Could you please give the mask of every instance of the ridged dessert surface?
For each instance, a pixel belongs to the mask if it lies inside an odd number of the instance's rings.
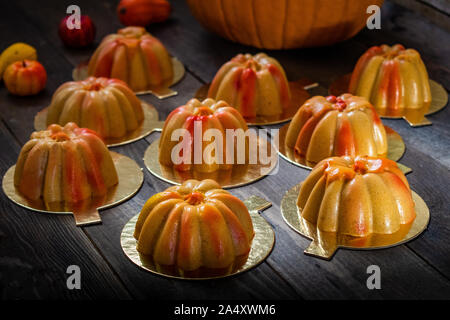
[[[114,164],[107,148],[95,132],[85,128],[79,128],[75,123],[69,123],[62,127],[55,124],[49,126],[47,130],[32,133],[30,140],[23,146],[16,165],[14,179],[14,184],[23,195],[32,200],[40,199],[47,203],[58,202],[74,203],[94,197],[105,195],[109,188],[117,184],[118,178]]]
[[[405,177],[394,161],[383,158],[362,156],[357,158],[347,157],[334,157],[324,160],[317,165],[308,177],[302,184],[297,203],[301,211],[302,217],[317,227],[320,231],[331,232],[356,237],[366,237],[372,234],[393,234],[399,231],[403,226],[412,224],[416,215],[409,185]]]
[[[149,90],[156,87],[170,85],[173,78],[173,69],[171,59],[166,49],[160,41],[151,35],[143,27],[127,27],[119,30],[116,34],[110,34],[104,38],[90,59],[88,67],[88,74],[91,76],[116,78],[124,81],[136,92]]]
[[[134,237],[138,240],[137,249],[140,253],[149,257],[159,266],[174,267],[181,273],[190,272],[203,268],[218,269],[226,273],[244,262],[249,253],[254,233],[251,219],[247,209],[242,201],[225,191],[214,180],[188,180],[180,186],[175,186],[153,196],[146,202],[139,216],[135,229]]]
[[[249,54],[239,54],[221,67],[215,76],[209,89],[208,97],[218,100],[225,100],[232,106],[238,109],[245,118],[249,118],[261,115],[265,116],[280,115],[289,105],[291,96],[288,82],[284,71],[279,62],[263,53],[260,53],[253,56]]]
[[[310,162],[314,163],[331,156],[354,156],[358,155],[381,156],[387,156],[387,139],[384,127],[379,117],[373,107],[366,99],[348,94],[337,97],[333,96],[324,97],[317,96],[310,99],[300,108],[289,125],[285,142],[288,147],[293,148],[296,153]]]
[[[81,127],[89,128],[95,131],[104,138],[119,138],[124,136],[129,132],[137,129],[142,122],[144,117],[141,103],[134,93],[125,83],[120,80],[101,77],[89,77],[87,80],[67,82],[60,86],[53,95],[51,103],[48,110],[47,120],[47,125],[54,124],[64,125],[70,122],[75,122]]]
[[[407,49],[403,46],[398,44],[391,47],[386,45],[375,46],[366,51],[359,59],[353,71],[349,86],[349,92],[364,97],[369,100],[382,115],[399,115],[402,110],[414,109],[412,110],[423,109],[425,113],[428,109],[432,99],[427,71],[418,51],[414,49]]]
[[[166,166],[174,167],[176,170],[185,171],[193,170],[201,172],[213,172],[219,170],[226,170],[231,169],[232,165],[237,162],[238,152],[244,155],[243,163],[247,163],[248,155],[248,139],[245,140],[244,150],[238,150],[238,143],[236,140],[232,145],[227,143],[227,130],[238,130],[244,135],[248,128],[244,119],[237,110],[224,101],[216,101],[212,99],[207,99],[202,102],[196,99],[192,99],[184,105],[177,108],[169,114],[165,122],[160,139],[159,148],[159,162]],[[207,135],[209,129],[213,129],[220,135],[212,142],[204,141],[204,135]],[[208,153],[204,151],[211,143],[216,145],[218,152],[223,151],[221,155],[213,153]],[[173,156],[173,149],[181,146],[186,152],[178,150],[179,160],[174,161]],[[183,135],[174,139],[173,136],[177,129],[184,129]],[[194,162],[195,158],[195,150],[201,150],[200,161]],[[227,163],[227,153],[230,152],[233,147],[233,157],[229,156],[229,160]],[[222,149],[218,148],[222,145]]]

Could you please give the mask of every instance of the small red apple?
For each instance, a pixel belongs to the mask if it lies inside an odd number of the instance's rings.
[[[59,27],[59,35],[64,44],[69,47],[84,47],[92,43],[95,37],[96,30],[95,26],[89,16],[83,14],[80,18],[80,29],[68,29],[67,21],[70,16],[67,16],[61,20]]]

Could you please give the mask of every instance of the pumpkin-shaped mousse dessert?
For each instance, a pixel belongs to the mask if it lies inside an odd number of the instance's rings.
[[[410,227],[416,216],[414,203],[409,185],[406,178],[394,161],[388,159],[363,156],[359,156],[355,158],[345,156],[328,158],[318,163],[302,184],[298,198],[297,205],[301,211],[301,216],[309,222],[316,226],[318,230],[356,238],[364,238],[374,235],[392,235]]]
[[[22,148],[15,168],[14,183],[20,193],[30,200],[42,200],[46,203],[59,202],[75,203],[94,197],[106,195],[109,188],[115,186],[118,182],[118,176],[111,156],[107,148],[99,136],[89,129],[79,127],[74,123],[69,123],[62,127],[56,124],[50,125],[47,130],[32,133],[31,138]]]
[[[353,71],[349,87],[349,92],[356,95],[362,96],[370,101],[381,115],[393,115],[400,114],[406,109],[423,109],[427,110],[431,102],[431,94],[428,75],[426,68],[418,52],[413,49],[406,49],[403,45],[398,44],[391,47],[387,45],[375,46],[371,48],[362,55],[358,61]]]
[[[387,153],[387,139],[385,129],[373,106],[364,98],[345,94],[338,97],[330,96],[326,97],[316,96],[305,102],[298,111],[291,122],[288,129],[285,142],[288,147],[293,148],[296,154],[305,158],[308,162],[315,163],[331,156],[351,156],[364,155],[385,157]]]
[[[234,164],[247,164],[249,156],[249,142],[248,137],[244,137],[248,128],[245,121],[238,111],[230,106],[224,101],[216,101],[212,99],[207,99],[201,102],[196,99],[191,99],[184,105],[177,108],[170,113],[164,124],[159,144],[159,162],[163,165],[171,167],[179,171],[194,171],[202,173],[208,173],[220,170],[230,170]],[[231,136],[236,134],[236,139],[226,139]]]
[[[208,97],[218,100],[224,100],[237,109],[246,118],[250,118],[258,116],[272,116],[282,114],[284,109],[288,108],[290,103],[290,92],[289,85],[284,71],[282,67],[276,59],[270,57],[263,53],[260,53],[253,56],[249,54],[239,54],[223,65],[216,74],[212,82],[208,92]]]
[[[181,186],[173,186],[160,193],[154,195],[146,202],[137,220],[134,235],[137,241],[137,251],[149,258],[157,267],[182,276],[197,276],[217,274],[227,274],[234,271],[245,263],[250,252],[254,231],[251,218],[247,208],[243,202],[223,189],[213,180],[207,179],[202,181],[192,180],[185,181]]]
[[[144,118],[142,107],[140,101],[135,94],[123,81],[115,79],[90,77],[85,80],[79,81],[72,81],[62,84],[53,95],[51,103],[48,109],[47,121],[47,125],[54,124],[64,125],[70,122],[74,122],[81,127],[92,129],[105,139],[112,138],[119,138],[138,128]]]
[[[166,49],[160,41],[151,35],[142,27],[127,27],[119,30],[116,34],[107,35],[102,41],[90,59],[88,67],[88,72],[89,76],[116,78],[122,80],[128,84],[133,91],[145,91],[161,85],[169,85],[173,78],[173,69],[171,59]]]

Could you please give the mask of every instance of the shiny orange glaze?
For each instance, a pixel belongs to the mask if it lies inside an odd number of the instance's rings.
[[[302,184],[297,203],[298,207],[302,210],[302,217],[317,227],[320,231],[335,233],[335,236],[369,237],[373,234],[395,234],[405,228],[409,228],[416,216],[410,188],[406,178],[400,170],[395,162],[388,159],[364,156],[355,157],[334,157],[326,159],[317,164]]]
[[[275,115],[280,114],[290,105],[290,94],[289,85],[283,69],[279,63],[274,59],[262,53],[253,56],[249,54],[239,54],[223,65],[216,74],[212,82],[208,92],[208,97],[218,100],[224,100],[237,109],[245,118],[250,118],[260,115]]]
[[[336,163],[335,158],[331,158],[323,160],[322,164],[324,167],[327,178],[328,183],[333,181],[337,179],[343,178],[347,180],[353,179],[356,174],[378,173],[395,171],[397,172],[398,167],[395,161],[390,160],[385,158],[378,158],[366,156],[357,156],[352,160],[353,164],[348,166],[344,166],[340,163]]]
[[[203,202],[204,198],[204,194],[200,192],[192,192],[184,197],[184,200],[188,203],[192,205],[197,205]]]
[[[419,53],[413,49],[405,49],[404,46],[398,44],[391,47],[384,45],[373,47],[361,56],[356,65],[352,74],[349,86],[349,92],[356,95],[362,96],[369,100],[382,115],[400,116],[405,109],[421,110],[426,112],[431,102],[431,93],[427,71],[422,61]]]
[[[65,187],[68,193],[67,196],[70,197],[73,202],[78,202],[86,198],[81,189],[84,182],[82,178],[83,176],[78,173],[83,171],[83,169],[78,161],[75,160],[76,155],[74,154],[74,150],[68,148],[65,153],[64,163],[65,173],[66,182]]]
[[[315,128],[320,120],[322,119],[325,114],[331,110],[329,105],[324,105],[318,109],[313,110],[309,109],[305,109],[305,116],[310,118],[306,122],[301,129],[296,142],[295,149],[296,152],[301,155],[305,155],[310,142],[310,140]]]
[[[55,123],[60,125],[64,125],[70,122],[74,122],[81,126],[95,130],[101,137],[106,139],[113,138],[121,138],[131,131],[136,130],[142,122],[144,118],[141,102],[130,88],[123,81],[116,79],[90,77],[81,81],[72,81],[62,84],[55,92],[48,110],[47,121],[47,125]]]
[[[201,142],[202,137],[200,137],[195,140],[194,132],[195,124],[199,120],[202,124],[202,134],[205,129],[209,116],[207,115],[195,115],[196,113],[200,113],[203,111],[194,111],[194,115],[190,116],[186,119],[184,128],[189,132],[183,138],[182,142],[183,147],[179,155],[184,159],[180,164],[175,164],[174,167],[177,170],[182,171],[186,171],[190,170],[192,162],[192,157],[188,158],[184,158],[185,154],[184,155],[184,150],[191,150],[191,156],[194,151],[194,145]]]
[[[273,75],[276,81],[279,88],[280,95],[282,107],[285,109],[289,106],[290,100],[289,84],[285,81],[284,75],[277,66],[273,64],[269,64],[268,67],[269,72]]]
[[[55,132],[57,133],[53,133],[50,137],[54,140],[59,142],[64,141],[66,141],[70,139],[68,135],[66,133],[62,132]]]
[[[352,74],[349,86],[349,92],[354,92],[356,91],[357,83],[358,80],[371,58],[372,58],[383,53],[382,47],[374,46],[370,48],[360,57],[360,58]]]
[[[83,149],[87,160],[85,163],[86,175],[89,183],[93,188],[95,195],[101,195],[106,194],[107,188],[100,169],[99,164],[102,160],[103,154],[97,151],[93,148],[85,141],[79,141],[79,147]]]
[[[143,207],[136,224],[134,236],[137,240],[137,250],[142,254],[149,257],[159,267],[172,266],[182,275],[186,272],[207,268],[221,270],[226,273],[243,263],[242,258],[248,255],[254,234],[252,223],[248,210],[241,201],[224,190],[214,180],[188,180],[180,186],[171,187],[165,191],[151,197]]]
[[[173,167],[179,171],[187,171],[192,169],[199,172],[212,172],[220,170],[227,170],[231,168],[231,164],[225,162],[227,152],[231,152],[229,148],[234,148],[234,155],[237,154],[236,142],[232,145],[227,145],[226,140],[226,129],[241,129],[245,132],[248,129],[245,121],[237,110],[229,106],[226,102],[222,101],[217,102],[212,99],[207,99],[201,102],[193,98],[184,105],[177,108],[170,113],[165,122],[160,140],[159,149],[159,161],[162,165]],[[222,164],[215,161],[211,164],[206,163],[203,158],[203,150],[211,143],[217,143],[215,142],[203,141],[203,135],[209,129],[217,129],[221,134],[223,147]],[[181,160],[181,163],[175,163],[171,156],[173,148],[179,147]],[[178,139],[172,141],[172,135],[176,129],[185,129],[184,135]],[[202,154],[201,163],[194,164],[194,150],[201,150]],[[201,129],[200,136],[194,134],[194,130],[196,122],[201,122]],[[246,160],[248,155],[248,145],[246,145]],[[183,152],[189,151],[190,157]]]
[[[255,94],[256,74],[254,70],[249,68],[244,70],[241,74],[240,87],[240,91],[242,92],[241,97],[241,112],[244,117],[252,117],[256,116],[256,114],[254,106]]]
[[[355,154],[355,142],[350,123],[347,119],[343,119],[339,128],[336,135],[336,155],[340,156],[343,155],[351,155]],[[301,154],[302,154],[302,149],[295,150]]]
[[[173,71],[171,59],[167,51],[160,41],[146,32],[145,28],[139,27],[129,27],[118,30],[117,34],[112,34],[105,37],[89,61],[88,72],[90,76],[117,78],[124,81],[135,91],[144,91],[162,85],[169,85],[173,77]]]
[[[68,123],[64,127],[54,124],[49,126],[47,130],[33,133],[30,140],[22,149],[16,165],[14,180],[15,185],[23,195],[32,200],[40,199],[47,203],[60,202],[76,203],[95,196],[106,195],[107,189],[119,183],[114,164],[107,148],[96,133],[86,128],[79,128],[75,123]]]
[[[346,94],[339,97],[332,96],[326,97],[313,97],[302,106],[294,117],[288,129],[285,142],[287,146],[293,148],[296,153],[311,162],[317,162],[329,156],[341,156],[345,155],[354,156],[358,155],[385,156],[387,152],[387,139],[383,124],[371,104],[363,98]]]
[[[155,46],[161,45],[157,39],[149,37],[142,41],[140,45],[144,56],[148,61],[149,72],[154,78],[155,83],[159,83],[161,84],[165,81],[167,76],[163,74],[163,71],[160,66],[159,62],[158,57],[152,49]]]

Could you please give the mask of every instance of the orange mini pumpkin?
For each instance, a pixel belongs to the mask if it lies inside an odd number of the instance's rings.
[[[24,60],[22,61],[18,61],[8,66],[4,74],[4,82],[9,92],[15,95],[24,96],[33,95],[38,93],[46,87],[47,75],[45,68],[39,62],[30,60]]]
[[[117,8],[117,13],[122,24],[126,26],[146,26],[152,23],[162,22],[166,20],[170,16],[171,7],[169,2],[165,0],[121,0]]]

